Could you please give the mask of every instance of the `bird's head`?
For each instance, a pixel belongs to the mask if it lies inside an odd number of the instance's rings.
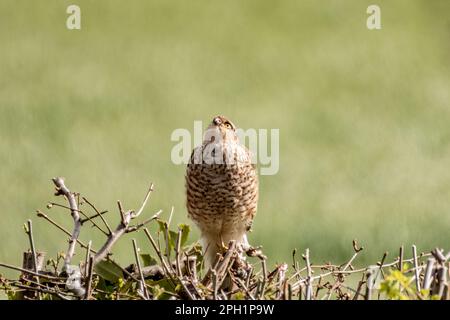
[[[213,142],[218,140],[218,138],[222,139],[226,141],[238,141],[236,133],[236,126],[228,119],[225,116],[219,115],[214,117],[207,129],[205,133],[205,140]]]

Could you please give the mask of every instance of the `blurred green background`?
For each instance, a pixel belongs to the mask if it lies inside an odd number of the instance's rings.
[[[156,190],[144,215],[148,217],[161,207],[166,218],[172,205],[175,209],[174,223],[187,222],[184,193],[184,166],[171,163],[170,154],[173,145],[170,135],[175,128],[193,129],[193,120],[210,121],[216,114],[226,114],[241,128],[280,128],[280,170],[276,176],[260,176],[260,203],[250,240],[253,245],[262,245],[272,264],[291,260],[292,249],[310,248],[313,262],[333,261],[340,264],[352,255],[351,242],[355,237],[366,250],[356,264],[373,263],[387,250],[393,260],[400,245],[417,244],[420,251],[439,246],[450,250],[450,67],[450,3],[446,0],[375,1],[382,9],[382,31],[369,31],[366,27],[366,8],[374,1],[260,1],[167,1],[50,1],[0,0],[0,209],[0,261],[21,265],[21,254],[29,245],[21,226],[29,218],[33,218],[37,247],[53,256],[67,247],[66,238],[52,226],[35,216],[35,209],[41,209],[70,229],[72,220],[65,211],[44,208],[49,200],[54,201],[51,177],[63,175],[72,190],[81,192],[101,209],[109,209],[111,224],[117,224],[116,200],[120,198],[126,208],[138,208],[150,181],[155,182]],[[81,31],[70,31],[65,28],[67,6],[73,2],[81,6],[82,26]],[[115,253],[124,264],[133,262],[131,236],[125,236],[116,247]],[[104,237],[93,229],[85,228],[80,239],[92,239],[97,248]],[[136,238],[145,252],[151,250],[142,232]],[[85,251],[79,251],[77,259],[83,259]],[[199,237],[195,229],[192,239]]]

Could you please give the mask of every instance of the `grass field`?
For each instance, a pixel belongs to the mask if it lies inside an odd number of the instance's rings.
[[[33,217],[38,248],[54,254],[67,248],[58,231],[35,217],[35,208],[44,210],[48,200],[53,200],[51,177],[63,175],[72,189],[81,192],[102,209],[109,209],[111,219],[118,222],[115,201],[120,198],[127,208],[138,208],[150,180],[156,187],[146,216],[161,208],[167,214],[174,205],[174,222],[187,222],[184,195],[184,167],[172,164],[170,133],[177,128],[192,129],[194,120],[208,121],[218,114],[225,114],[242,128],[280,128],[280,170],[276,176],[261,176],[259,209],[249,241],[255,245],[262,245],[271,262],[290,261],[292,248],[310,248],[312,261],[345,261],[352,253],[351,242],[355,237],[367,249],[360,262],[374,262],[388,250],[392,259],[400,245],[418,244],[419,250],[450,246],[450,96],[450,3],[445,0],[421,1],[417,0],[377,1],[382,11],[382,31],[369,31],[366,27],[366,8],[373,1],[204,1],[76,1],[82,11],[82,30],[70,31],[65,28],[66,7],[74,1],[47,1],[1,0],[0,5],[0,186],[1,193],[0,261],[21,264],[21,253],[28,245],[21,224]],[[118,244],[115,251],[121,261],[128,262],[133,259],[129,238]],[[70,227],[70,218],[61,212],[49,211],[52,217]],[[80,237],[100,245],[101,236],[93,232]],[[141,234],[138,239],[145,251],[146,242]]]

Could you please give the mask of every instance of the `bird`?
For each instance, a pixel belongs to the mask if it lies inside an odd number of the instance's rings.
[[[212,267],[217,257],[222,251],[225,245],[234,240],[238,248],[243,252],[251,248],[248,242],[247,234],[250,230],[257,211],[258,195],[258,178],[256,166],[252,161],[252,153],[239,140],[234,123],[224,116],[220,115],[214,117],[205,131],[202,144],[193,149],[186,170],[186,204],[189,218],[193,221],[200,231],[201,235],[200,242],[202,244],[204,264],[205,268]]]

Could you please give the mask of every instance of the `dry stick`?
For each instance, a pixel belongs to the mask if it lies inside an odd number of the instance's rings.
[[[94,264],[96,264],[102,260],[106,257],[117,240],[124,234],[126,229],[126,225],[125,225],[121,223],[120,222],[115,231],[113,231],[107,239],[103,246],[100,248],[94,257]]]
[[[261,260],[262,266],[263,280],[262,280],[260,293],[259,296],[259,300],[265,299],[264,298],[264,293],[266,284],[267,274],[266,260],[264,259]]]
[[[399,264],[398,268],[402,273],[403,271],[403,262],[404,250],[404,246],[402,245],[399,250]]]
[[[118,204],[121,217],[121,221],[113,232],[108,236],[107,240],[102,247],[94,257],[94,265],[105,258],[117,240],[124,234],[139,229],[135,226],[130,227],[132,230],[129,229],[129,224],[133,217],[133,211],[124,212],[121,204],[118,200]],[[154,215],[149,219],[145,222],[147,223],[156,219],[162,211],[160,210]],[[148,200],[148,197],[145,198]]]
[[[89,241],[87,250],[86,250],[85,267],[85,273],[84,273],[86,277],[88,274],[88,270],[90,266],[89,264],[90,258],[90,253],[91,249],[92,241]]]
[[[70,210],[72,209],[68,206],[61,204],[53,202],[51,202],[47,204],[47,208],[50,209],[54,206],[55,206],[69,210]],[[76,210],[81,213],[83,211],[78,209]]]
[[[105,235],[108,236],[109,234],[108,232],[103,230],[97,223],[84,213],[81,211],[80,210],[81,215],[82,215],[86,218],[84,219],[80,219],[80,222],[82,226],[86,221],[90,221],[94,227],[95,227]]]
[[[202,294],[200,293],[198,288],[197,287],[197,282],[190,278],[188,278],[187,281],[189,281],[191,284],[193,289],[199,298],[203,300],[206,298],[204,296],[202,299]],[[184,289],[187,290],[187,288],[181,280],[181,278],[179,278],[182,283]],[[195,296],[192,296],[192,300],[194,300],[196,299]]]
[[[211,274],[212,274],[213,292],[213,298],[214,300],[218,300],[217,291],[218,293],[218,278],[216,270],[212,270]]]
[[[212,270],[217,270],[218,267],[220,262],[220,258],[221,257],[217,258],[216,257],[214,265],[208,268],[208,272],[207,270],[206,274],[201,281],[201,282],[204,286],[208,286],[209,285],[209,281],[211,277],[211,274]]]
[[[70,232],[53,220],[41,211],[37,210],[37,216],[43,218],[50,223],[66,234],[70,236]],[[125,269],[123,268],[113,260],[109,259],[110,261],[118,267],[126,274],[132,278],[136,281],[138,281],[134,276]],[[83,248],[87,249],[88,247],[87,245],[78,239],[77,238],[77,243]],[[90,252],[97,254],[97,251],[93,249],[90,249]],[[107,255],[107,254],[108,253],[104,254]]]
[[[279,299],[284,296],[285,298],[286,296],[286,282],[285,280],[286,276],[286,272],[288,268],[288,265],[284,263],[280,265],[278,269],[279,270],[278,275],[278,292],[277,299]]]
[[[2,263],[0,263],[0,267],[2,267],[18,271],[32,275],[42,278],[54,280],[65,280],[65,278],[64,278],[42,274],[26,269],[25,269],[11,265]]]
[[[445,261],[449,260],[450,258],[450,253],[449,251],[445,257]]]
[[[94,216],[92,217],[87,216],[83,211],[78,209],[77,211],[85,218],[83,219],[80,218],[80,222],[82,226],[85,222],[89,221],[99,230],[106,235],[109,235],[94,221],[93,220]],[[57,206],[66,209],[71,210],[71,208],[57,203],[52,202],[46,207],[50,210],[51,206]]]
[[[304,286],[305,285],[301,284],[298,287],[298,300],[302,300],[303,298],[303,290]]]
[[[234,278],[233,280],[235,280],[244,290],[248,296],[251,300],[256,300],[254,296],[251,293],[246,285],[242,280],[238,278]]]
[[[214,266],[211,266],[208,270],[202,281],[201,281],[204,286],[206,286],[210,285],[210,281],[213,269],[214,270],[216,270],[219,279],[219,285],[221,284],[225,277],[225,273],[227,272],[228,266],[229,263],[231,258],[234,253],[236,242],[233,240],[231,240],[228,245],[228,248],[224,256],[222,257],[218,254],[215,260]]]
[[[287,300],[293,300],[293,294],[292,285],[288,283],[287,282],[286,280],[287,285],[288,295]]]
[[[184,255],[185,265],[185,270],[186,274],[190,279],[195,281],[196,283],[196,279],[194,279],[194,272],[192,269],[196,268],[194,263],[194,268],[192,268],[191,264],[192,264],[191,260],[196,257],[194,256],[191,257],[188,253],[184,252],[181,253]]]
[[[86,221],[95,219],[96,218],[100,216],[101,217],[105,214],[109,212],[107,210],[103,210],[105,211],[100,212],[88,217],[89,218],[81,219],[81,223],[83,223],[83,225]]]
[[[329,276],[334,276],[340,274],[353,274],[358,273],[365,272],[369,269],[366,267],[362,268],[348,271],[341,271],[335,270],[319,275],[311,277],[311,280],[315,280],[321,278],[323,278]],[[307,281],[307,279],[302,279],[293,284],[293,288],[295,289],[299,286]],[[391,267],[395,265],[398,265],[398,260],[397,258],[394,262],[386,264],[383,264],[383,268]],[[289,280],[291,280],[302,272],[306,270],[308,268],[304,267],[289,278]],[[414,258],[412,258],[404,260],[404,262],[413,262]],[[422,257],[426,257],[431,256],[431,253],[427,253],[422,255]],[[322,268],[322,266],[319,266],[311,265],[311,269],[316,268]],[[408,271],[413,271],[417,269],[418,268],[412,268]],[[334,265],[330,265],[330,267],[339,267]]]
[[[125,213],[122,205],[120,200],[117,200],[117,203],[120,215],[121,215],[121,222],[124,226],[126,224],[125,217]]]
[[[351,267],[351,264],[357,256],[359,252],[360,251],[356,252],[355,252],[351,258],[344,267],[343,270],[344,272],[350,265]]]
[[[192,276],[190,277],[193,279],[194,283],[196,283],[198,282],[197,271],[197,257],[195,256],[191,256],[193,257],[186,256],[188,257],[187,262],[188,260],[188,266],[189,266],[188,270],[190,270]]]
[[[385,252],[383,255],[383,256],[379,264],[379,268],[377,272],[376,278],[378,278],[379,274],[381,273],[384,279],[383,266],[383,265],[388,254],[388,252]]]
[[[305,257],[307,269],[307,287],[305,300],[311,300],[312,290],[312,280],[311,282],[312,271],[310,263],[309,250],[309,248],[307,248],[305,252]]]
[[[153,187],[154,187],[153,183],[151,183],[149,188],[147,192],[140,208],[135,214],[133,211],[132,215],[132,219],[137,218],[143,211],[150,197],[150,195],[153,191],[154,190]]]
[[[223,289],[220,290],[220,291],[223,298],[223,300],[229,300],[227,296],[227,295]]]
[[[447,260],[443,253],[439,248],[435,248],[431,253],[436,258],[439,263],[445,263],[446,259]]]
[[[438,293],[437,291],[438,296],[442,299],[444,298],[444,290],[447,283],[447,267],[445,266],[443,266],[439,269],[438,274]]]
[[[434,267],[435,261],[435,259],[433,258],[428,258],[427,262],[423,284],[423,289],[428,290],[429,290],[431,285],[432,279],[433,278],[432,275]]]
[[[358,300],[358,297],[360,294],[361,289],[364,283],[364,281],[359,281],[357,289],[355,294],[352,300]]]
[[[172,281],[173,286],[175,287],[174,283],[174,279],[168,266],[166,262],[156,244],[153,238],[149,232],[147,228],[144,228],[144,232],[152,245],[160,260],[166,273]]]
[[[372,294],[372,277],[374,270],[373,268],[368,268],[366,275],[366,289],[365,300],[371,300]]]
[[[172,205],[171,210],[171,212],[170,212],[168,221],[167,222],[168,227],[170,226],[174,211],[174,207]]]
[[[67,235],[71,237],[71,233],[66,229],[53,220],[45,214],[39,210],[37,210],[37,216],[44,219],[49,222]],[[78,239],[76,239],[76,241],[81,247],[86,249],[87,247],[87,245],[80,240]],[[97,253],[95,250],[91,249],[91,252],[96,253]]]
[[[232,241],[230,241],[228,245],[228,249],[219,265],[218,265],[216,270],[218,273],[219,278],[224,278],[227,270],[229,266],[230,261],[233,256],[235,252],[236,247],[236,243],[233,239]]]
[[[44,293],[53,294],[58,296],[61,297],[59,292],[55,291],[40,287],[34,287],[25,285],[18,283],[16,283],[12,286],[19,288],[34,291],[38,293]],[[63,298],[66,300],[67,300],[67,298]]]
[[[227,274],[231,267],[234,261],[234,258],[232,261],[232,258],[235,253],[236,246],[236,242],[233,240],[229,242],[228,249],[223,259],[220,263],[215,270],[217,271],[218,281],[218,286],[220,287],[225,279]]]
[[[314,280],[318,280],[317,279],[326,277],[331,275],[344,274],[348,274],[359,273],[367,271],[367,267],[363,268],[346,271],[338,270],[334,270],[315,276],[310,279]],[[339,268],[339,266],[337,265],[327,265],[323,266],[319,265],[311,265],[311,269],[316,269],[318,268],[323,269],[324,267],[331,268]],[[300,276],[300,279],[301,278],[300,274],[308,268],[304,267],[300,269],[291,276],[290,275],[289,281],[290,281],[294,278]],[[383,264],[383,268],[386,268],[391,267],[395,265],[398,265],[398,259],[394,260],[396,261],[387,264]],[[301,283],[306,282],[306,279],[301,279],[301,280],[294,284],[294,286],[295,286]],[[412,258],[404,260],[404,262],[411,262],[415,259]],[[422,255],[422,257],[427,257],[431,255],[431,253],[427,253]],[[415,269],[411,268],[410,271]]]
[[[178,232],[177,237],[175,250],[176,260],[176,270],[179,277],[182,277],[182,273],[180,265],[180,250],[182,233],[182,229],[179,229]]]
[[[112,230],[106,220],[102,215],[108,211],[99,212],[99,211],[89,200],[84,197],[82,197],[83,200],[92,208],[93,208],[96,213],[97,214],[91,217],[90,216],[90,220],[95,218],[95,217],[99,216],[102,221],[108,230],[109,234],[113,233],[112,232]]]
[[[419,277],[420,275],[418,267],[417,250],[416,245],[413,245],[412,248],[413,254],[413,258],[415,270],[415,281],[417,292],[420,292],[421,288],[420,283],[420,279]]]
[[[31,280],[26,281],[32,284],[36,285],[39,287],[34,287],[26,285],[20,282],[14,281],[11,285],[17,288],[24,289],[24,291],[33,291],[38,293],[39,294],[43,293],[47,293],[55,295],[64,300],[71,300],[76,297],[75,295],[71,295],[66,292],[64,293],[65,295],[61,294],[58,289],[58,287],[56,287],[55,291],[49,289],[51,288],[48,287],[38,283]],[[56,283],[59,285],[62,283]],[[73,298],[68,298],[71,297]]]
[[[179,281],[183,288],[183,289],[188,296],[188,299],[191,300],[197,300],[196,298],[190,291],[187,287],[182,278],[177,276],[178,281]],[[194,285],[194,289],[198,295],[198,291],[196,287]]]
[[[34,272],[39,273],[39,271],[37,265],[37,256],[35,248],[33,235],[32,222],[33,221],[29,220],[27,222],[28,225],[27,232],[29,238],[30,246],[32,253],[33,264]],[[36,276],[36,280],[37,284],[40,284],[39,277],[40,276]],[[38,298],[40,301],[41,297],[41,296],[39,292],[38,293]]]
[[[266,286],[269,287],[272,283],[275,278],[278,277],[278,276],[280,272],[280,266],[277,266],[274,270],[267,275],[267,281],[268,279]]]
[[[148,300],[149,298],[149,296],[142,270],[141,265],[139,258],[138,248],[137,247],[136,240],[134,239],[132,239],[133,246],[136,262],[138,270],[140,276],[140,280],[141,284],[145,299]]]
[[[378,279],[380,272],[383,277],[384,280],[383,266],[383,265],[388,254],[388,252],[385,252],[383,255],[383,256],[379,265],[379,270],[378,268],[375,278],[375,282]],[[379,290],[378,293],[378,301],[380,298],[381,293]]]
[[[359,252],[363,250],[363,248],[357,248],[356,242],[354,239],[353,243],[353,247],[354,245],[355,252],[348,262],[346,264],[342,270],[343,271],[345,272],[346,271],[348,267],[350,267],[352,263],[359,253]],[[330,299],[333,292],[335,290],[341,285],[343,280],[339,279],[339,276],[338,278],[334,284],[330,287],[328,292],[327,299],[328,300]],[[319,278],[322,279],[323,277]]]
[[[164,210],[159,210],[159,211],[155,213],[152,217],[142,222],[132,226],[128,226],[126,230],[126,233],[128,233],[136,231],[140,229],[146,225],[150,222],[158,218],[159,216],[163,211]]]
[[[57,177],[52,179],[52,180],[56,187],[57,191],[55,195],[62,195],[66,197],[68,201],[74,223],[74,227],[69,242],[69,247],[67,251],[64,263],[63,269],[65,270],[70,263],[75,252],[75,248],[77,240],[79,236],[81,228],[80,216],[79,214],[77,202],[73,193],[66,187],[64,183],[64,179],[60,177]]]
[[[170,268],[172,269],[172,265],[170,263],[170,255],[171,257],[170,251],[171,247],[170,246],[169,229],[169,225],[166,223],[164,223],[164,238],[166,246],[166,256],[167,260],[169,263]]]
[[[250,265],[247,275],[245,284],[247,288],[248,287],[249,287],[252,274],[254,270],[254,269],[252,265]]]
[[[47,284],[46,285],[38,283],[28,278],[26,282],[37,286],[38,287],[42,288],[47,289],[49,288]],[[63,285],[65,284],[61,282],[53,282],[56,286]],[[19,280],[14,280],[13,283],[14,283],[13,285],[14,287],[15,283],[24,284]],[[58,287],[55,287],[55,289],[58,289]],[[74,297],[76,297],[75,294]]]
[[[89,264],[87,280],[85,295],[85,299],[87,300],[90,299],[92,286],[92,280],[94,264],[94,257],[90,256],[89,257],[88,264]]]

